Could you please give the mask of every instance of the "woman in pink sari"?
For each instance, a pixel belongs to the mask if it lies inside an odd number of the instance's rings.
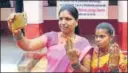
[[[88,53],[90,49],[91,51],[91,46],[87,39],[76,34],[75,33],[75,27],[77,26],[78,22],[78,12],[76,8],[74,6],[70,5],[66,5],[61,8],[59,12],[59,25],[61,32],[54,32],[54,31],[46,33],[39,37],[34,39],[28,39],[22,35],[21,30],[22,29],[15,30],[13,33],[13,35],[15,39],[18,46],[22,49],[26,51],[32,51],[40,49],[44,47],[47,47],[48,50],[46,56],[47,59],[43,59],[45,60],[45,64],[47,63],[46,68],[42,68],[44,69],[46,69],[42,71],[47,72],[76,72],[74,71],[86,72],[90,71],[90,68],[86,68],[88,67],[86,64],[86,59],[88,59]],[[15,14],[11,16],[8,21],[8,25],[10,30],[12,29],[11,24],[13,23]],[[42,63],[42,67],[44,64],[44,63]]]

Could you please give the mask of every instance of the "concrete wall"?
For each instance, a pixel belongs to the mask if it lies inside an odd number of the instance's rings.
[[[43,11],[44,9],[43,16],[44,20],[56,20],[56,7],[48,7],[47,4],[44,4],[47,6],[42,7],[44,8]],[[109,6],[109,7],[108,11],[109,9],[108,15],[108,19],[117,19],[118,17],[118,7],[116,6]],[[1,8],[1,19],[0,20],[2,21],[6,21],[6,20],[10,13],[15,12],[15,9],[13,8]]]
[[[0,8],[0,21],[6,21],[8,17],[11,13],[15,12],[15,8]]]
[[[89,19],[79,20],[79,22],[80,34],[83,35],[90,35],[94,34],[94,30],[97,24],[104,21],[112,23],[112,24],[115,28],[116,30],[116,35],[118,32],[118,24],[117,17],[118,19],[117,13],[118,15],[118,10],[117,6],[109,6],[109,10],[108,14],[109,13],[108,15],[109,19],[104,20],[102,19],[98,20],[100,19],[96,19],[88,20]],[[45,9],[43,11],[44,15],[43,13],[44,22],[40,27],[44,33],[46,32],[53,31],[51,30],[55,31],[59,31],[58,22],[58,20],[56,18],[56,7],[49,7],[45,6],[43,8]],[[1,8],[1,19],[0,21],[2,22],[0,22],[2,26],[2,28],[7,30],[8,29],[7,26],[6,20],[10,13],[15,12],[15,9],[13,8]],[[88,27],[89,25],[89,29]]]
[[[56,7],[44,7],[44,20],[56,20],[56,15],[57,17],[56,12]],[[118,7],[116,6],[109,6],[108,12],[109,10],[108,15],[108,19],[117,19],[118,17]]]

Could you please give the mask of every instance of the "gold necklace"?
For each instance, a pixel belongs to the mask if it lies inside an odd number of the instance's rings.
[[[62,41],[59,43],[65,43],[63,42],[67,40],[67,38],[69,38],[73,41],[71,42],[75,42],[76,36],[74,33],[73,37],[68,37],[64,36],[61,32],[60,37],[62,37]]]

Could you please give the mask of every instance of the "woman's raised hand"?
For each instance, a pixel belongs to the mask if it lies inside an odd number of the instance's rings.
[[[72,42],[71,38],[67,38],[65,46],[67,57],[68,55],[68,58],[71,62],[71,64],[75,64],[78,63],[79,59],[79,52],[75,49],[73,45],[73,40]]]
[[[12,13],[10,15],[8,18],[7,22],[8,22],[8,27],[10,31],[14,34],[17,34],[22,31],[21,30],[22,28],[14,29],[14,22],[18,24],[15,24],[16,26],[15,27],[19,27],[19,26],[22,26],[20,25],[21,22],[20,21],[22,21],[22,17],[18,18],[21,13]],[[18,25],[18,26],[17,26]]]
[[[16,13],[11,13],[7,20],[8,24],[8,27],[11,32],[12,30],[12,23],[13,23],[15,19]]]
[[[110,56],[109,66],[112,68],[112,67],[115,68],[113,67],[118,67],[120,58],[120,48],[118,44],[117,43],[113,43],[115,44],[112,44],[109,50]]]

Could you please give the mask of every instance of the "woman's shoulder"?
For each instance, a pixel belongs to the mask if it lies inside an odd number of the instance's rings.
[[[50,31],[50,32],[45,33],[45,35],[47,38],[49,46],[56,44],[58,40],[58,32],[54,31]]]
[[[84,41],[88,43],[89,43],[89,40],[86,38],[82,36],[76,35],[77,36],[77,40],[80,41]]]
[[[56,33],[59,33],[55,31],[51,31],[49,32],[48,32],[44,34],[47,38],[51,38],[56,37],[59,35]]]
[[[58,38],[58,32],[54,31],[49,31],[51,32],[48,32],[44,34],[48,39],[49,40],[55,39]]]
[[[49,35],[53,35],[59,33],[55,31],[51,31],[44,34]]]
[[[92,47],[92,46],[89,41],[89,40],[84,37],[77,35],[77,44],[78,44],[82,47],[83,45],[84,49],[88,48],[86,49],[91,49]]]

